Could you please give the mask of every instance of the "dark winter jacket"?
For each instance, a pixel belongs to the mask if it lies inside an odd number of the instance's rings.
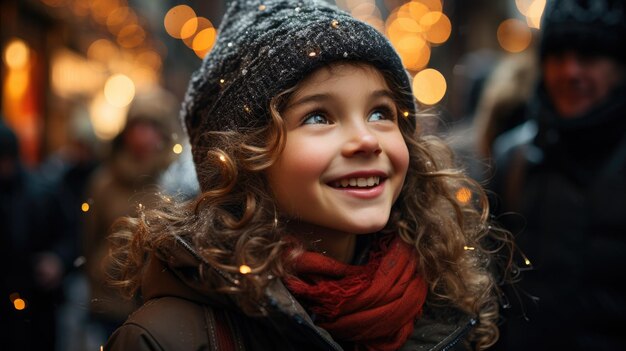
[[[626,324],[626,290],[623,283],[626,279],[625,261],[626,253],[626,93],[620,88],[610,100],[587,115],[573,119],[561,119],[555,116],[542,91],[529,109],[533,114],[527,123],[498,140],[495,148],[499,151],[493,189],[499,196],[496,211],[501,222],[517,236],[517,244],[530,259],[533,269],[524,273],[517,292],[509,296],[516,308],[508,313],[501,339],[502,350],[626,350],[626,336],[621,328]]]
[[[266,316],[255,318],[244,315],[229,298],[207,291],[198,280],[182,273],[188,267],[200,264],[193,256],[181,248],[173,254],[169,252],[168,257],[177,257],[176,263],[167,264],[153,256],[146,270],[142,284],[142,292],[145,304],[128,319],[125,324],[112,335],[104,349],[113,351],[132,350],[320,350],[344,350],[324,329],[317,327],[306,312],[278,279],[267,290]],[[475,324],[475,320],[458,312],[447,311],[446,313],[437,313],[438,318],[428,317],[433,313],[426,313],[416,322],[413,334],[401,350],[450,350],[462,345],[462,340]]]

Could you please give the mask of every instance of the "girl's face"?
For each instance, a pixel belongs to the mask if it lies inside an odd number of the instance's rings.
[[[336,64],[319,69],[304,80],[290,98],[281,114],[285,121],[287,132],[286,145],[277,162],[268,169],[268,179],[282,215],[289,219],[288,230],[304,231],[308,234],[363,234],[379,231],[386,225],[393,205],[403,185],[409,161],[408,150],[397,123],[398,113],[389,88],[382,74],[370,65]]]

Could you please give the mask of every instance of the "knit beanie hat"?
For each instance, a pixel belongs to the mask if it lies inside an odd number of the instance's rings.
[[[580,53],[595,55],[605,55],[616,59],[621,62],[626,62],[626,46],[623,41],[626,36],[626,0],[554,0],[547,3],[542,22],[542,38],[540,48],[540,53],[542,60],[548,53],[556,53],[568,50],[574,50]]]
[[[397,54],[387,39],[375,29],[322,0],[237,0],[229,3],[226,13],[218,30],[219,35],[212,50],[204,59],[201,66],[192,76],[183,105],[181,115],[192,146],[193,157],[201,187],[206,190],[202,169],[212,143],[205,133],[211,131],[239,131],[265,125],[270,121],[269,104],[273,97],[291,87],[317,68],[338,61],[355,61],[367,63],[390,74],[395,82],[405,91],[411,92],[410,79]],[[402,104],[409,108],[409,115],[414,116],[416,109],[414,100],[408,94]]]

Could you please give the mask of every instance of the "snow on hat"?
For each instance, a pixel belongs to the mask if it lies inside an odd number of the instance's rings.
[[[206,132],[213,131],[237,131],[266,125],[269,121],[269,102],[278,94],[295,85],[308,74],[320,67],[336,61],[348,61],[365,62],[390,74],[401,89],[411,92],[410,77],[403,66],[400,58],[386,38],[374,28],[352,17],[347,13],[322,0],[241,0],[230,3],[218,31],[217,42],[200,67],[192,76],[182,108],[181,115],[192,146],[192,151],[201,186],[203,182],[201,169],[212,143]],[[407,94],[402,104],[409,108],[409,115],[414,116],[416,109],[415,101]]]

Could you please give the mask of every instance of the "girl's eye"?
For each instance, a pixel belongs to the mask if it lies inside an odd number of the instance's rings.
[[[303,124],[330,124],[330,123],[326,117],[320,114],[315,114],[308,116],[303,122]]]
[[[383,107],[376,110],[372,112],[368,118],[368,121],[373,122],[385,120],[395,120],[394,115],[392,111],[388,108],[387,107]]]

